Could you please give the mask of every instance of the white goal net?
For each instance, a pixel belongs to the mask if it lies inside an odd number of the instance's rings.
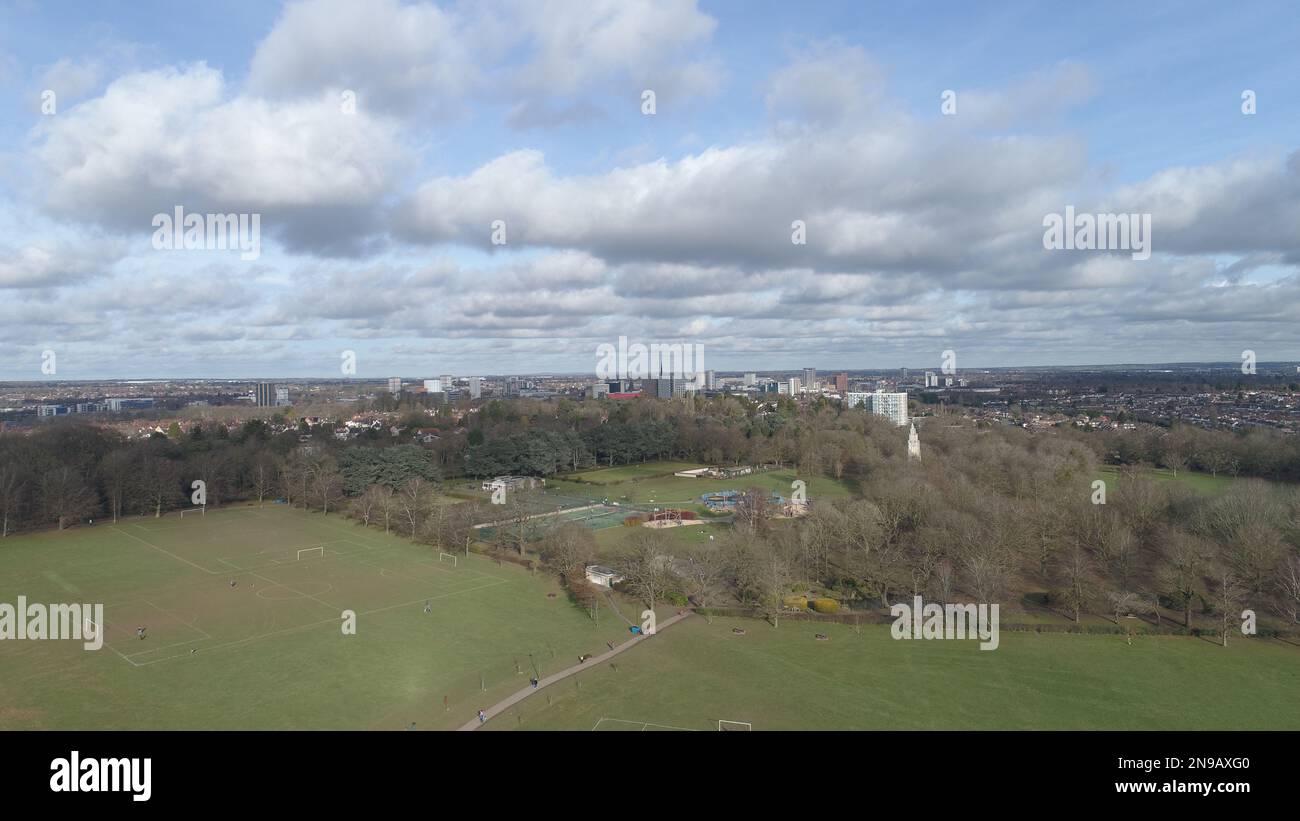
[[[302,560],[304,555],[309,556],[316,555],[322,557],[324,556],[324,546],[316,546],[297,550],[297,559]]]
[[[450,562],[454,567],[458,565],[457,557],[451,554],[445,553],[439,553],[439,562],[442,563]]]
[[[718,731],[752,731],[752,724],[747,722],[724,720],[718,720]]]

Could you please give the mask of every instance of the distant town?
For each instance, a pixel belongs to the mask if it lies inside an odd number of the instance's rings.
[[[504,399],[633,401],[643,398],[673,399],[735,395],[761,401],[840,404],[885,416],[901,427],[917,416],[956,414],[978,421],[1036,429],[1069,425],[1097,429],[1131,429],[1140,424],[1168,426],[1175,421],[1211,430],[1271,429],[1290,435],[1300,430],[1300,367],[1293,363],[1260,363],[1255,373],[1245,374],[1237,363],[1182,363],[1161,365],[973,369],[953,373],[922,369],[820,371],[815,368],[762,372],[705,371],[687,378],[599,379],[573,374],[458,376],[444,374],[435,378],[234,380],[199,379],[0,382],[0,430],[21,431],[70,416],[111,428],[130,438],[162,433],[176,420],[224,421],[234,428],[249,419],[264,419],[285,428],[331,424],[339,439],[378,429],[428,440],[455,423],[487,401]],[[428,426],[411,424],[413,411],[430,418]]]

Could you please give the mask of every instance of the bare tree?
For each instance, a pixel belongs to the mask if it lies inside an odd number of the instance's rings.
[[[109,506],[109,512],[112,520],[115,524],[121,515],[134,480],[136,465],[132,452],[127,449],[120,449],[109,452],[100,463],[99,472],[104,484],[105,493]]]
[[[137,488],[142,506],[153,511],[155,518],[160,518],[163,510],[172,506],[181,498],[180,487],[180,471],[178,465],[170,459],[153,455],[143,458],[138,476]]]
[[[272,492],[275,486],[280,467],[278,461],[274,456],[264,453],[260,453],[254,457],[249,469],[249,476],[250,484],[257,497],[259,507],[263,506],[266,495]]]
[[[1278,612],[1289,619],[1292,624],[1300,624],[1300,553],[1290,552],[1278,568],[1277,589],[1280,596],[1277,606]]]
[[[11,519],[16,519],[22,503],[24,487],[25,487],[19,468],[16,464],[0,464],[0,526],[0,537],[7,537]]]
[[[592,530],[575,522],[565,522],[548,532],[541,542],[540,553],[543,561],[557,571],[567,582],[585,578],[585,567],[594,561],[596,553],[596,543]]]
[[[1224,568],[1215,574],[1217,589],[1214,594],[1215,603],[1220,612],[1221,622],[1221,638],[1223,647],[1227,647],[1231,627],[1238,624],[1239,611],[1245,590],[1238,582],[1232,570]]]
[[[1209,546],[1199,538],[1181,531],[1170,531],[1163,540],[1161,580],[1169,592],[1172,599],[1183,608],[1183,628],[1190,628],[1190,619],[1192,604],[1201,584],[1209,556]]]
[[[1092,586],[1092,560],[1085,546],[1076,539],[1070,539],[1062,552],[1060,563],[1060,569],[1064,582],[1064,592],[1067,603],[1073,611],[1073,620],[1076,624],[1080,622],[1082,610],[1087,604]]]
[[[1136,593],[1128,591],[1112,591],[1107,595],[1113,609],[1115,625],[1119,625],[1123,616],[1132,612],[1134,608],[1139,602],[1139,598]]]
[[[83,476],[75,468],[64,466],[49,470],[41,477],[40,490],[42,509],[47,518],[56,520],[59,531],[64,529],[69,522],[82,518],[94,512],[97,506],[94,495],[87,485]]]
[[[657,601],[667,590],[674,576],[672,557],[666,553],[664,539],[659,532],[651,530],[640,530],[628,539],[626,550],[619,559],[621,573],[626,578],[628,590],[640,598],[652,609]]]
[[[707,611],[725,591],[729,568],[728,563],[721,551],[705,547],[694,551],[686,557],[683,578],[687,595],[696,606],[706,609],[706,620],[712,624],[712,617]]]
[[[431,487],[423,478],[415,477],[406,481],[399,489],[397,493],[397,506],[402,520],[406,528],[406,533],[413,538],[419,533],[421,524],[431,499]]]

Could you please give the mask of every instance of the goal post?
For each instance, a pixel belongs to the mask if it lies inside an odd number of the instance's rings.
[[[201,516],[205,515],[206,506],[198,506],[179,511],[179,518],[183,518],[187,513],[192,514],[197,514]]]
[[[319,551],[319,554],[323,559],[324,555],[324,545],[313,547],[305,548],[297,550],[297,559],[301,560],[305,554],[309,554],[315,551]]]
[[[446,553],[439,553],[439,562],[442,563],[450,560],[454,567],[458,565],[458,557],[452,554]]]
[[[747,722],[724,720],[718,720],[718,731],[753,731],[752,723]]]

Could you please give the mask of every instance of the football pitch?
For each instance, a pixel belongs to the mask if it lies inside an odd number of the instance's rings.
[[[785,621],[777,629],[759,620],[717,618],[712,624],[697,616],[679,623],[617,658],[527,699],[485,725],[485,729],[639,731],[744,729],[762,730],[1105,729],[1300,729],[1300,647],[1275,640],[1238,638],[1226,648],[1191,636],[1142,636],[1129,646],[1122,636],[1003,631],[999,649],[982,652],[974,641],[894,641],[886,624],[865,626]],[[830,640],[815,640],[818,631]]]
[[[428,729],[457,726],[478,709],[525,685],[530,674],[566,667],[579,655],[625,637],[616,618],[593,620],[569,603],[550,578],[476,555],[451,556],[340,518],[270,506],[213,510],[202,516],[127,519],[67,531],[9,538],[0,544],[0,602],[104,604],[103,649],[84,650],[81,641],[0,640],[0,728],[406,728]],[[356,635],[344,635],[344,610],[356,615]]]

